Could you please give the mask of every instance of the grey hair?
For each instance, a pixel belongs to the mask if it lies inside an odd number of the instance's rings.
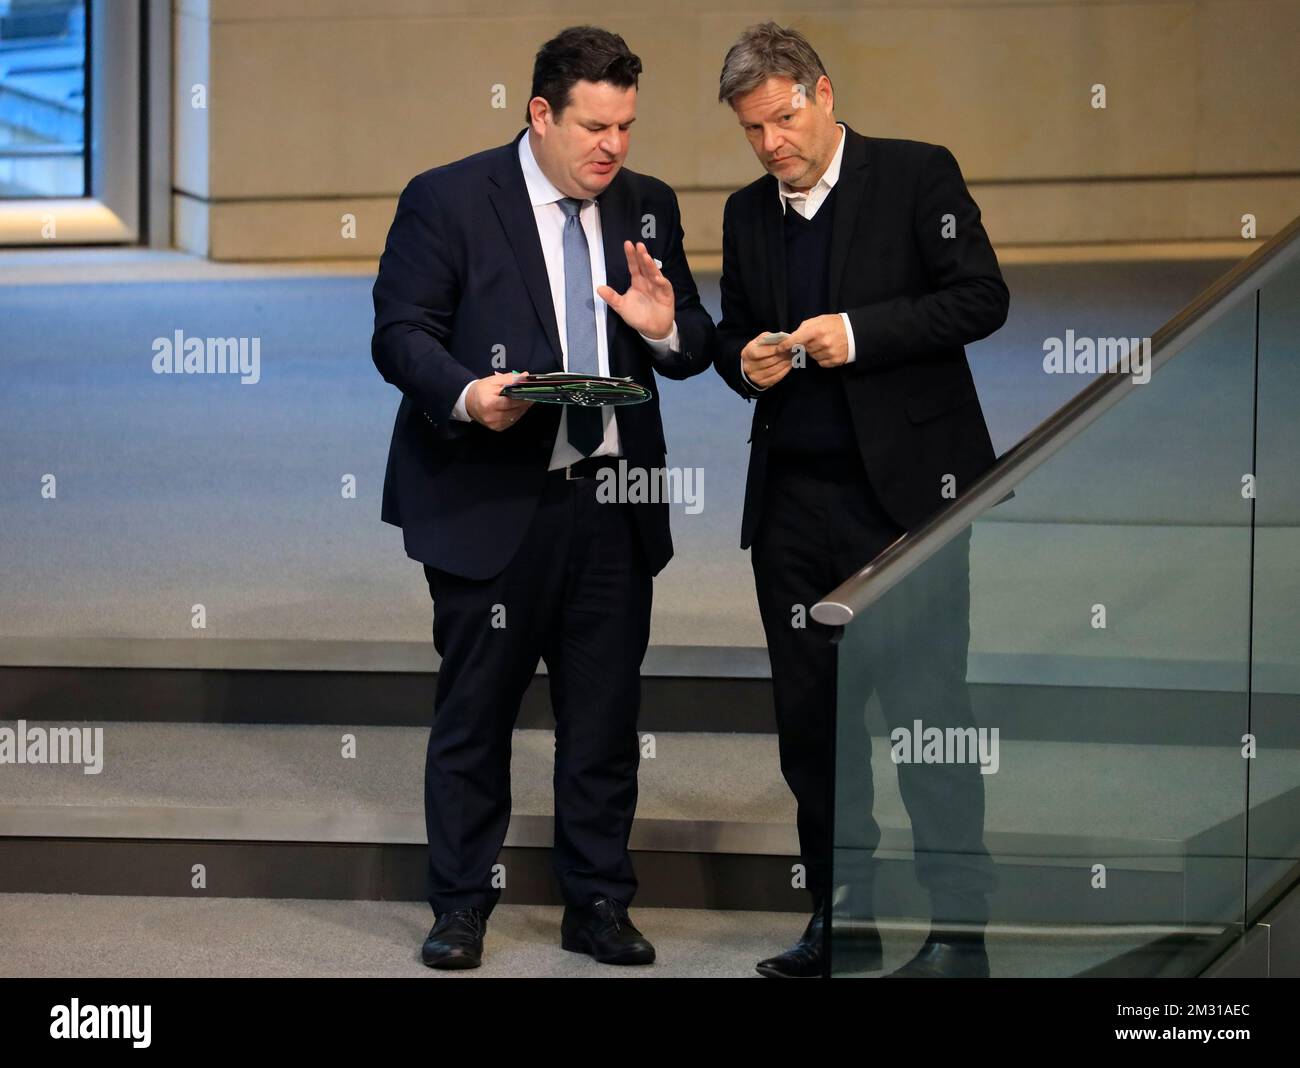
[[[719,79],[719,101],[730,104],[734,98],[755,88],[772,76],[785,76],[804,86],[810,97],[818,80],[826,71],[818,55],[806,38],[798,30],[782,27],[770,20],[745,29],[726,54]]]

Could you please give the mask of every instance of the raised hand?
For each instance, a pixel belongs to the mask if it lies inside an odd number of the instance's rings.
[[[675,320],[675,297],[672,285],[656,265],[644,243],[625,241],[624,247],[631,284],[622,296],[606,284],[597,287],[597,294],[631,327],[647,337],[659,339],[669,336]]]

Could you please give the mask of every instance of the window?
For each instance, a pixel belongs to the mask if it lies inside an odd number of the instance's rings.
[[[86,13],[84,0],[0,0],[0,198],[84,197],[87,193],[86,156]]]
[[[154,145],[152,112],[143,114],[142,48],[150,47],[166,60],[169,47],[168,5],[160,0],[0,0],[0,245],[27,245],[135,243],[140,239],[145,177],[150,194],[158,183],[157,199],[166,197],[166,155],[148,157],[157,174],[141,175],[142,122],[150,122],[150,151],[166,149],[165,139]],[[156,92],[165,93],[171,70],[164,61],[158,70]],[[166,120],[166,96],[159,96],[158,122]],[[153,46],[144,38],[147,29],[153,30]]]

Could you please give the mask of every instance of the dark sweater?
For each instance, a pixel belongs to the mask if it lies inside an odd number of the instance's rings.
[[[840,377],[842,368],[823,368],[805,353],[805,366],[793,368],[773,389],[775,402],[770,449],[775,452],[810,455],[852,452],[857,448],[850,412]],[[805,219],[791,203],[785,205],[784,226],[788,307],[790,330],[806,319],[835,311],[829,307],[829,256],[837,186],[833,188],[811,219]]]

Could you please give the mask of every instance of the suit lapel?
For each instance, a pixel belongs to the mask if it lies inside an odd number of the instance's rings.
[[[489,192],[489,196],[520,269],[538,319],[553,352],[557,369],[563,366],[563,356],[545,263],[535,217],[518,157],[518,141],[527,134],[525,128],[509,146],[503,146],[500,162],[490,176],[493,187]]]
[[[842,284],[857,219],[864,197],[869,175],[869,169],[865,138],[854,131],[845,122],[844,127],[845,142],[840,173],[835,188],[837,192],[834,209],[829,266],[829,298],[831,311],[845,310],[839,307]]]
[[[625,175],[621,169],[604,191],[595,197],[599,207],[605,268],[606,284],[620,294],[625,293],[631,284],[623,245],[624,240],[640,241],[637,221],[633,217],[634,207]],[[632,375],[632,370],[615,366],[620,354],[614,343],[619,315],[611,308],[606,309],[606,338],[611,376]]]
[[[762,220],[762,262],[767,264],[772,287],[772,299],[777,314],[771,330],[792,330],[795,324],[788,324],[788,299],[783,212],[778,190],[777,178],[768,174],[761,195],[760,212]]]

